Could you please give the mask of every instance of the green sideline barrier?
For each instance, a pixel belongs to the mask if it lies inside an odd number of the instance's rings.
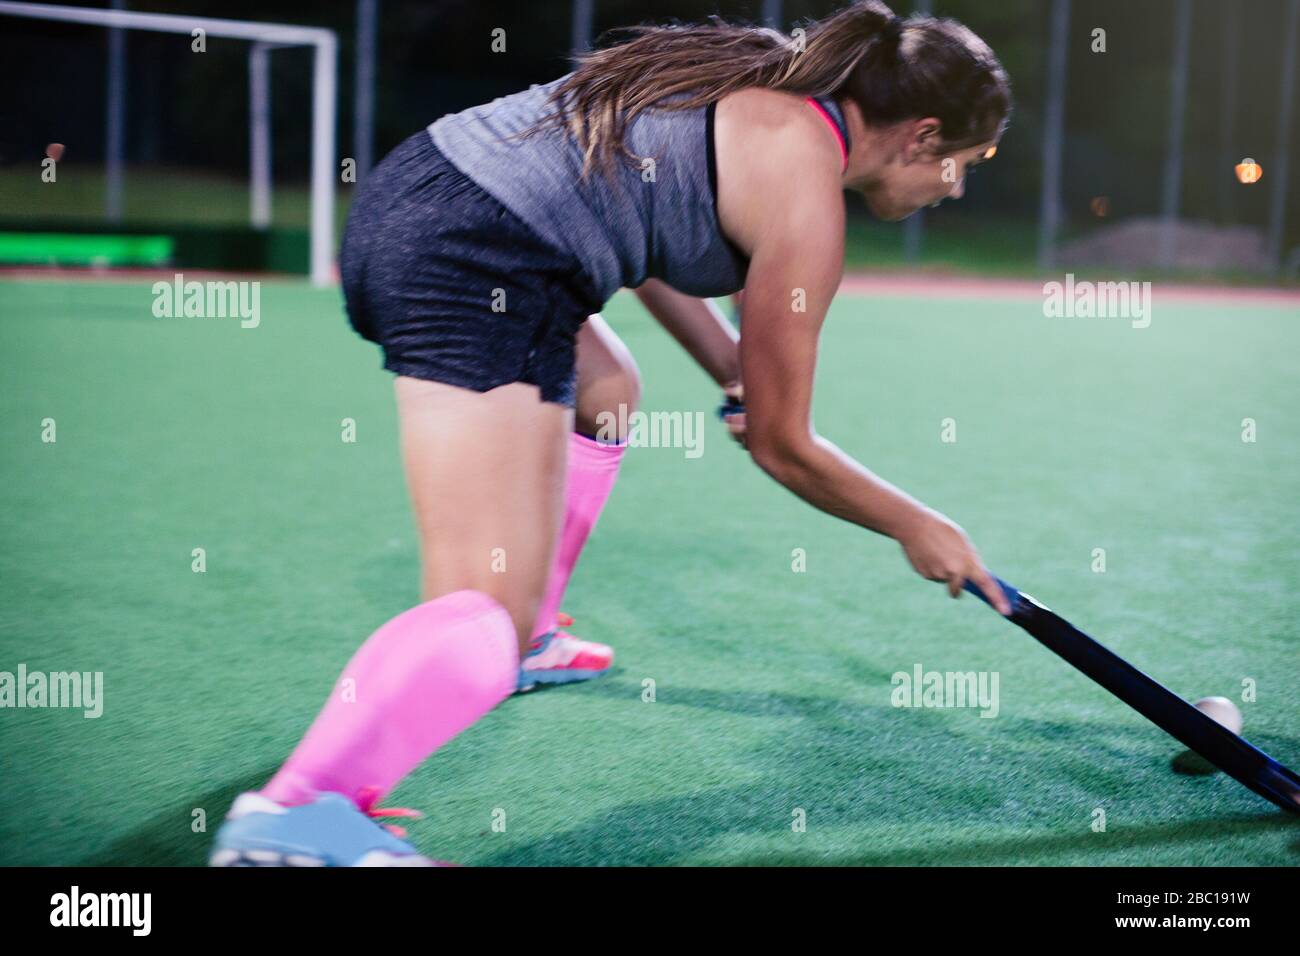
[[[94,221],[58,220],[33,221],[0,218],[0,265],[94,265],[204,269],[224,271],[261,271],[306,274],[308,270],[309,237],[305,229],[275,229],[260,231],[246,227],[150,225],[146,224],[109,224]]]
[[[174,254],[174,240],[168,236],[87,235],[56,233],[6,233],[0,233],[0,264],[37,265],[157,266],[168,265]]]

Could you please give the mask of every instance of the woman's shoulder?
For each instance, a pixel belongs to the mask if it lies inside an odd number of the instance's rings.
[[[809,105],[805,96],[764,89],[745,89],[719,99],[715,121],[715,146],[718,176],[718,216],[726,235],[749,256],[770,233],[774,219],[788,224],[782,231],[788,239],[806,234],[829,247],[843,243],[842,155],[834,137],[827,131],[825,118]]]
[[[720,149],[734,156],[763,158],[760,165],[767,166],[784,162],[795,166],[826,165],[837,189],[842,156],[834,136],[828,134],[824,114],[813,108],[807,96],[764,88],[748,88],[726,95],[718,101],[715,117],[715,136]]]
[[[763,129],[784,129],[790,126],[802,127],[806,125],[815,128],[817,114],[808,107],[808,96],[760,87],[749,87],[727,94],[718,101],[719,116],[726,114],[733,118],[742,120],[747,127]]]

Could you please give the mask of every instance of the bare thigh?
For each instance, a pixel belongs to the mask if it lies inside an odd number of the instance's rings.
[[[517,382],[484,393],[408,377],[397,377],[395,385],[406,474],[421,543],[423,596],[427,600],[461,589],[479,590],[494,598],[511,614],[522,649],[527,643],[546,584],[563,509],[567,437],[572,428],[573,412],[564,406],[540,401],[536,387]]]

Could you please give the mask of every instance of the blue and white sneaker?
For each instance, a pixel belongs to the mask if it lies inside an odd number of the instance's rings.
[[[278,866],[299,867],[436,866],[443,865],[418,854],[412,846],[400,838],[405,833],[396,827],[397,834],[374,822],[372,817],[390,815],[415,816],[414,811],[374,810],[364,812],[342,794],[325,793],[309,804],[285,807],[251,791],[238,796],[217,834],[209,860],[209,866]]]
[[[541,684],[562,684],[590,680],[601,676],[608,672],[613,663],[614,651],[607,645],[581,639],[559,628],[572,625],[574,619],[562,613],[557,616],[557,627],[533,641],[527,654],[521,661],[516,693],[526,692]]]

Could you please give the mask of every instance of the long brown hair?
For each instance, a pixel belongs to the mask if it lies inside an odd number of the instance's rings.
[[[740,89],[758,87],[804,95],[853,99],[868,123],[886,125],[910,118],[933,116],[939,119],[945,150],[959,149],[993,139],[1004,127],[1011,109],[1010,82],[995,55],[978,36],[954,19],[914,16],[901,21],[880,0],[859,0],[825,19],[806,24],[789,35],[775,29],[731,24],[715,17],[705,24],[633,27],[622,31],[626,41],[581,56],[576,70],[553,91],[551,123],[566,126],[584,153],[584,176],[593,169],[609,171],[620,154],[634,160],[623,145],[627,127],[640,113],[651,107],[676,110],[695,109]]]

